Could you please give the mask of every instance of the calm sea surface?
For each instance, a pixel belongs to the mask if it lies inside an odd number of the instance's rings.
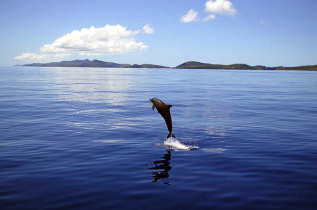
[[[229,209],[316,209],[317,205],[317,72],[293,71],[189,70],[163,69],[133,69],[0,67],[0,209]],[[193,150],[168,150],[163,144],[168,133],[164,120],[156,111],[152,111],[151,97],[157,97],[172,105],[173,133],[183,144],[198,147]]]

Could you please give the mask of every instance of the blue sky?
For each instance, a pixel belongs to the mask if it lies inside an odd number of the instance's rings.
[[[287,66],[308,65],[317,64],[317,0],[311,0],[144,0],[91,0],[87,1],[73,0],[0,0],[0,7],[0,50],[0,65],[11,65],[29,63],[81,59],[97,59],[114,62],[135,64],[149,63],[173,66],[190,60],[219,64],[246,63],[252,65],[260,64],[270,66],[282,65]]]

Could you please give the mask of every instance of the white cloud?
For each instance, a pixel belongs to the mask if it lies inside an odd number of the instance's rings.
[[[180,18],[180,21],[184,23],[192,22],[197,21],[199,20],[198,16],[198,12],[193,10],[194,9],[190,9],[187,13]]]
[[[207,0],[205,4],[205,10],[208,14],[205,18],[201,19],[204,21],[208,21],[216,18],[216,15],[234,15],[238,12],[237,11],[230,0]],[[200,19],[198,16],[198,12],[192,9],[190,9],[186,14],[181,17],[180,21],[184,23],[192,22],[196,21],[200,21]]]
[[[137,50],[143,50],[148,48],[148,46],[141,42],[136,41],[135,36],[142,31],[140,30],[128,30],[124,27],[120,25],[106,25],[103,27],[95,28],[93,25],[89,28],[84,28],[80,30],[75,30],[57,39],[51,44],[46,44],[40,48],[41,54],[31,53],[24,53],[19,56],[16,56],[15,59],[19,60],[38,61],[64,57],[69,55],[76,54],[84,56],[102,55],[111,54],[122,54]]]
[[[211,19],[215,19],[216,16],[213,14],[211,14],[207,16],[202,20],[207,21]]]
[[[29,53],[23,53],[20,55],[15,57],[14,59],[23,61],[27,61],[40,62],[47,61],[45,62],[52,61],[58,59],[60,59],[66,57],[70,55],[69,53],[49,54],[45,54]]]
[[[79,31],[75,30],[61,37],[56,40],[51,44],[47,44],[43,46],[40,50],[43,52],[55,53],[62,52],[77,52],[81,55],[85,55],[116,54],[121,54],[129,52],[133,50],[149,48],[141,42],[137,42],[133,36],[139,33],[141,30],[132,31],[128,30],[124,27],[120,25],[107,25],[99,28],[92,26],[89,28],[84,28]]]
[[[147,24],[142,28],[145,33],[148,34],[153,34],[155,31],[153,27],[149,24]]]
[[[210,13],[213,14],[231,15],[235,15],[237,11],[236,10],[233,6],[232,2],[228,0],[210,0],[205,3],[205,10]]]

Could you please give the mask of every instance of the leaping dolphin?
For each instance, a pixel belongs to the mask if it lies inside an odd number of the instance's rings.
[[[164,119],[166,123],[169,133],[167,136],[167,138],[172,137],[176,138],[175,137],[172,133],[172,121],[170,111],[170,107],[171,109],[172,105],[168,105],[164,103],[164,102],[157,98],[151,98],[153,99],[148,99],[153,103],[152,108],[153,111],[155,107],[157,110],[161,115]]]

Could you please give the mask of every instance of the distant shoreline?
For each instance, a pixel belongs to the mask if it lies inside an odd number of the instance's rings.
[[[261,65],[251,66],[247,64],[233,64],[229,65],[215,64],[203,63],[195,61],[191,61],[183,63],[175,67],[169,67],[160,65],[150,64],[121,64],[110,62],[106,62],[98,60],[91,60],[85,59],[87,60],[80,60],[66,61],[46,63],[39,63],[25,64],[21,66],[47,67],[82,67],[117,68],[154,68],[177,69],[203,69],[236,70],[286,70],[309,71],[317,71],[317,65],[310,65],[290,67],[279,66],[275,67],[269,67]]]

